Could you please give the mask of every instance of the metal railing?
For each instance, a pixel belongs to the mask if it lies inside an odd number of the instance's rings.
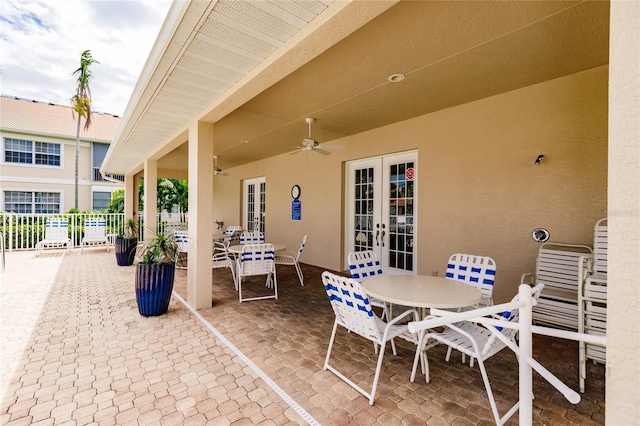
[[[104,213],[98,212],[50,214],[25,214],[0,212],[0,230],[6,251],[21,250],[34,250],[37,243],[45,237],[45,226],[47,218],[54,217],[67,218],[69,225],[69,237],[72,243],[72,247],[80,247],[84,232],[84,224],[86,219],[95,218],[105,218],[107,234],[114,237],[122,230],[125,219],[123,213]],[[157,232],[162,232],[169,228],[176,227],[186,227],[188,222],[188,213],[158,213],[157,220]],[[144,239],[144,232],[143,213],[139,213],[138,220],[140,234],[138,239]]]
[[[492,410],[497,424],[502,425],[514,414],[519,411],[519,425],[531,425],[533,414],[532,407],[533,387],[532,370],[536,371],[565,397],[571,404],[579,404],[580,396],[535,360],[532,355],[532,334],[539,334],[566,339],[586,342],[606,347],[606,337],[568,331],[532,325],[532,307],[537,303],[532,297],[530,285],[522,284],[519,288],[519,300],[517,301],[459,313],[453,313],[436,309],[431,309],[431,314],[437,316],[408,324],[409,331],[413,333],[420,333],[420,345],[426,331],[433,328],[470,320],[484,325],[511,350],[519,357],[519,400],[503,417],[499,417],[495,403],[490,396]],[[519,309],[519,322],[508,322],[486,317],[486,315],[500,314],[505,311],[511,311]],[[519,339],[519,345],[505,338],[496,327],[518,329]],[[474,346],[478,353],[478,343],[473,341]]]

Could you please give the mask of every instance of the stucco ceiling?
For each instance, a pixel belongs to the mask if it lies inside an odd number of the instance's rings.
[[[245,69],[246,79],[239,84],[230,82],[227,94],[219,95],[208,79],[220,74],[220,52],[208,45],[202,46],[196,58],[206,64],[194,77],[194,53],[187,49],[173,55],[172,80],[156,86],[157,97],[148,101],[146,110],[116,140],[120,153],[134,156],[119,169],[112,160],[108,169],[113,173],[126,173],[139,164],[149,152],[157,152],[159,167],[167,169],[187,169],[185,124],[193,118],[214,122],[214,153],[220,156],[219,166],[224,169],[293,150],[308,133],[304,117],[315,117],[313,137],[322,143],[399,121],[603,65],[608,62],[609,3],[604,1],[566,2],[553,1],[479,2],[420,1],[382,2],[360,2],[378,5],[365,13],[355,5],[349,11],[342,2],[338,5],[328,2],[318,5],[317,14],[332,13],[321,19],[327,24],[303,28],[282,39],[294,40],[300,50],[284,61],[282,56],[252,75],[253,66],[260,67],[258,57],[272,54],[265,50]],[[217,12],[204,10],[205,19],[193,29],[191,40],[200,40]],[[395,72],[407,75],[404,81],[392,84],[386,78]],[[176,109],[180,118],[167,123],[167,114]],[[219,41],[206,37],[200,42],[216,45]],[[134,140],[145,146],[137,153]],[[164,111],[159,116],[152,111]],[[299,35],[305,31],[306,40]]]

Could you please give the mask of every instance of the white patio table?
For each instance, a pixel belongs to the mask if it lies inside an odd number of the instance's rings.
[[[366,279],[362,285],[367,294],[371,296],[393,304],[421,308],[421,318],[425,318],[425,308],[439,308],[444,309],[459,308],[474,305],[482,300],[482,293],[477,288],[459,281],[452,280],[442,277],[427,275],[401,275],[381,274]]]

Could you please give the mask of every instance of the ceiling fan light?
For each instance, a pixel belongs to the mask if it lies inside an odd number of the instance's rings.
[[[405,75],[400,73],[394,73],[396,74],[392,74],[388,77],[388,81],[394,83],[400,82],[404,80],[405,79]]]

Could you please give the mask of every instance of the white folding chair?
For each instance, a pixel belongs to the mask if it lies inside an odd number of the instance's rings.
[[[500,333],[510,341],[514,341],[518,330],[510,328],[479,325],[471,321],[464,321],[447,325],[443,332],[421,332],[411,374],[411,381],[414,381],[417,368],[419,361],[422,366],[426,382],[430,382],[428,359],[426,351],[438,343],[443,343],[471,357],[473,366],[473,359],[477,359],[494,416],[497,424],[501,424],[500,419],[492,392],[488,376],[483,362],[502,350],[506,345],[495,333]],[[519,317],[519,310],[505,311],[499,319],[506,322],[517,322]],[[545,284],[539,284],[531,288],[533,298],[537,301]],[[519,297],[517,294],[511,301],[518,301]]]
[[[268,299],[278,299],[274,246],[268,242],[266,244],[248,244],[244,245],[240,254],[237,259],[236,278],[238,284],[239,302],[246,301]],[[267,287],[273,287],[274,293],[270,295],[262,296],[258,296],[247,298],[243,298],[242,290],[244,277],[255,276],[260,276],[267,275],[266,284]]]
[[[301,286],[304,286],[304,277],[301,268],[299,264],[299,258],[303,250],[307,240],[307,235],[304,235],[302,242],[297,253],[297,254],[290,251],[282,251],[277,253],[275,260],[276,265],[287,265],[294,266],[298,275]]]
[[[189,242],[188,235],[188,231],[182,230],[174,230],[173,232],[176,243],[178,247],[178,250],[175,261],[176,268],[181,269],[187,269],[188,254]]]
[[[392,351],[396,356],[395,345],[393,339],[398,336],[415,343],[415,336],[408,331],[407,325],[398,325],[397,323],[407,319],[418,320],[418,313],[414,310],[406,311],[388,323],[377,317],[371,308],[370,300],[357,280],[333,274],[326,270],[322,275],[323,284],[335,315],[335,320],[324,365],[324,369],[332,372],[356,390],[369,399],[369,404],[373,405],[385,349],[387,341],[391,341]],[[378,359],[373,381],[371,392],[366,391],[329,364],[338,326],[342,326],[350,332],[357,334],[373,342],[376,349],[380,345]]]
[[[91,218],[85,220],[84,236],[81,242],[81,254],[85,246],[105,246],[108,253],[110,243],[106,234],[106,223],[104,218]]]
[[[376,254],[371,250],[365,250],[363,251],[352,252],[348,254],[348,260],[351,277],[361,283],[371,276],[382,274],[382,268]],[[372,306],[381,308],[382,310],[381,318],[389,320],[388,308],[385,302],[376,298],[370,297],[369,299]]]
[[[45,248],[61,248],[65,245],[68,253],[71,249],[71,240],[68,234],[68,223],[67,219],[57,218],[48,218],[45,225],[45,238],[37,243],[36,244],[36,256],[40,255]]]
[[[212,269],[226,268],[230,269],[236,291],[238,291],[238,283],[236,277],[235,265],[234,260],[230,257],[227,249],[228,247],[225,243],[217,242],[213,242],[212,259]]]

